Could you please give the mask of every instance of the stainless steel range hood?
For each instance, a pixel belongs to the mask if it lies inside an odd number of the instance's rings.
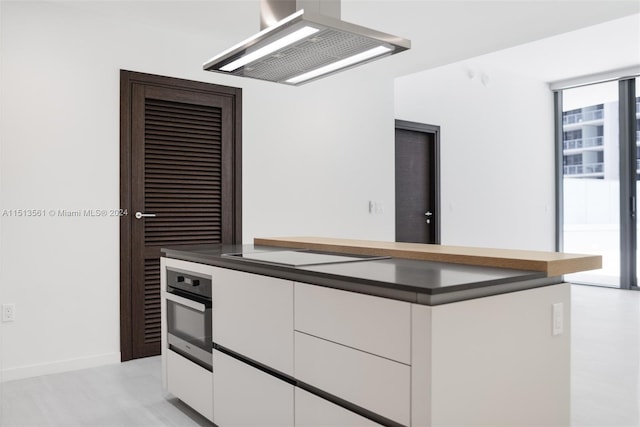
[[[214,57],[203,65],[204,70],[292,85],[299,85],[387,56],[401,52],[410,48],[410,41],[405,39],[387,34],[340,20],[340,2],[333,0],[261,0],[261,32]]]

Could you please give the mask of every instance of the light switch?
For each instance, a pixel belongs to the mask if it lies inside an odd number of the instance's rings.
[[[555,303],[551,306],[553,307],[552,322],[552,332],[553,336],[560,335],[563,333],[563,303]]]
[[[378,201],[370,200],[369,203],[369,213],[372,214],[380,214],[384,213],[384,207],[383,203]]]
[[[2,304],[2,321],[5,322],[13,322],[15,319],[15,304]]]

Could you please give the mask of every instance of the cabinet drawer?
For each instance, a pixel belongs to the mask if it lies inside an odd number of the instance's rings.
[[[381,425],[332,403],[328,401],[299,388],[295,388],[295,427],[302,427],[381,427]]]
[[[409,303],[356,293],[299,283],[295,283],[295,329],[299,331],[410,365],[410,350],[411,310]]]
[[[167,350],[166,356],[167,370],[167,390],[187,404],[195,410],[213,422],[213,394],[212,373],[171,350]]]
[[[285,427],[294,425],[294,386],[246,364],[214,349],[213,356],[215,374],[213,391],[214,423],[221,427]]]
[[[396,362],[301,333],[295,332],[295,378],[378,414],[405,425],[410,425],[410,366]]]
[[[213,294],[212,298],[213,314],[213,341],[240,354],[284,373],[292,375],[293,369],[293,282],[254,274],[219,268],[215,268],[213,275]]]

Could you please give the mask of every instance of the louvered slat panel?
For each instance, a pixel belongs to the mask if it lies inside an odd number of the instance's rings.
[[[159,191],[172,191],[181,192],[185,190],[191,190],[188,192],[201,192],[204,194],[216,192],[216,193],[220,193],[220,190],[217,189],[212,191],[209,189],[204,188],[200,188],[200,184],[195,185],[189,184],[182,184],[174,182],[174,183],[164,185],[160,188],[156,188],[151,185],[150,184],[148,190],[152,193]]]
[[[151,175],[156,174],[162,174],[165,176],[180,178],[184,176],[195,176],[200,181],[206,181],[219,180],[220,175],[219,171],[213,170],[200,170],[197,168],[193,168],[193,167],[188,170],[177,170],[171,171],[165,168],[158,168],[148,167],[145,172]]]
[[[185,176],[195,176],[201,178],[197,180],[200,185],[200,181],[220,180],[220,171],[215,168],[208,168],[198,165],[194,165],[192,166],[175,166],[178,167],[189,167],[189,169],[181,170],[171,170],[164,166],[146,167],[146,172],[152,175],[159,175],[161,174],[181,179]],[[153,187],[155,183],[159,182],[155,179],[149,181],[150,187]],[[213,189],[216,187],[211,187],[209,188]]]
[[[162,100],[145,99],[145,211],[155,213],[157,217],[145,221],[145,244],[155,246],[201,243],[221,243],[221,137],[222,117],[220,108]]]
[[[174,199],[192,199],[196,197],[203,198],[215,197],[221,193],[213,191],[207,190],[187,190],[181,193],[181,190],[176,190],[168,189],[164,192],[156,192],[152,190],[147,195],[147,200],[162,199],[167,199],[165,198]]]
[[[145,101],[147,101],[147,105],[151,105],[156,107],[156,108],[160,109],[164,107],[168,104],[169,105],[173,105],[173,102],[159,99],[150,99],[150,98]],[[200,112],[202,107],[198,105],[190,104],[180,104],[183,111],[193,111],[196,113]],[[176,111],[174,108],[168,111]]]
[[[153,209],[156,216],[160,213],[168,214],[173,213],[179,213],[183,216],[189,213],[186,209],[193,210],[201,216],[205,215],[209,217],[219,219],[217,214],[207,212],[217,206],[213,203],[196,203],[190,202],[188,207],[183,207],[179,206],[173,207],[167,207],[167,205],[173,204],[178,205],[183,203],[183,201],[178,199],[172,200],[161,200],[154,203],[153,201],[147,203],[147,210]]]
[[[165,117],[157,116],[151,117],[147,116],[146,124],[150,133],[155,133],[162,134],[166,131],[166,127],[164,126],[165,120],[172,120],[172,131],[176,132],[183,130],[190,134],[202,133],[200,134],[208,135],[212,132],[220,132],[220,126],[213,124],[209,124],[196,120],[180,120],[174,117]]]
[[[205,234],[207,235],[195,236],[183,236],[171,238],[164,237],[160,240],[151,239],[149,243],[151,245],[163,246],[167,245],[171,246],[176,245],[199,244],[208,244],[217,237],[219,241],[220,236]]]
[[[185,150],[188,150],[192,148],[197,149],[200,145],[205,144],[206,146],[207,139],[200,139],[192,137],[186,138],[179,138],[175,137],[171,138],[159,137],[153,137],[149,136],[148,141],[155,143],[159,147],[166,146],[168,150],[172,148],[174,143],[179,142],[184,145]]]
[[[188,129],[182,129],[176,128],[174,129],[168,129],[164,131],[155,131],[151,129],[146,130],[147,134],[151,137],[155,135],[162,137],[172,138],[174,137],[187,139],[192,137],[200,139],[204,141],[209,136],[213,135],[213,132],[208,132],[204,130]]]
[[[221,128],[221,120],[214,118],[213,119],[205,114],[199,114],[194,110],[183,113],[179,113],[171,112],[171,108],[158,107],[156,106],[152,114],[148,115],[154,119],[164,119],[171,118],[173,122],[182,123],[195,123],[202,125]]]
[[[221,121],[219,117],[211,116],[205,113],[201,114],[196,110],[184,110],[184,112],[178,112],[170,107],[155,106],[148,116],[151,118],[162,119],[171,118],[172,122],[181,123],[196,123],[200,126],[204,126],[221,127]]]
[[[175,167],[186,166],[195,166],[210,167],[210,161],[206,159],[195,159],[185,160],[173,158],[169,159],[166,159],[165,156],[148,156],[151,158],[147,160],[147,163],[156,167],[161,166]]]
[[[160,260],[157,258],[145,259],[144,274],[144,342],[147,344],[160,342],[161,337],[160,328],[160,318],[161,314],[160,301]]]
[[[148,160],[145,166],[153,167],[157,169],[162,168],[183,168],[187,167],[204,168],[211,169],[212,158],[199,157],[198,159],[194,160],[193,155],[183,158],[183,156],[173,155],[170,160],[152,159]],[[167,157],[167,153],[164,153],[163,157]]]
[[[193,181],[194,180],[184,179],[173,179],[173,184],[179,184],[183,183],[187,185],[191,184]]]

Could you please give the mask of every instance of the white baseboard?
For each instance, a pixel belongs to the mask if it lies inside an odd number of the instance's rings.
[[[0,371],[0,382],[4,382],[33,377],[72,371],[112,364],[120,363],[121,359],[121,352],[115,352],[82,358],[63,360],[49,363],[16,367],[12,368],[4,369]]]

